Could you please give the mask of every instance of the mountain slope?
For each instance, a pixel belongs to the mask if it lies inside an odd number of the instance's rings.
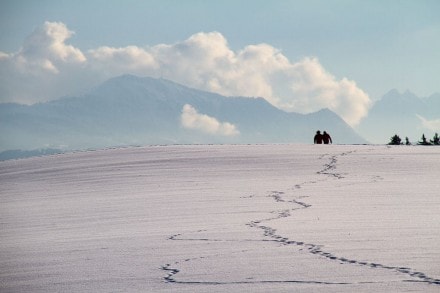
[[[422,117],[428,120],[433,120],[440,119],[440,94],[435,94],[427,98],[420,98],[408,91],[400,93],[396,90],[392,90],[384,95],[381,100],[377,101],[369,112],[368,117],[363,120],[357,129],[362,135],[372,142],[383,143],[387,143],[392,135],[397,134],[403,138],[408,136],[411,141],[418,141],[424,132],[430,138],[435,131],[440,131],[440,129],[430,129],[423,125],[421,118]]]
[[[1,142],[0,149],[31,149],[47,147],[74,149],[95,148],[125,145],[187,143],[270,143],[293,142],[311,142],[315,131],[324,127],[331,133],[336,143],[366,143],[340,117],[327,109],[308,115],[284,112],[274,107],[262,98],[226,97],[220,95],[188,88],[165,79],[142,78],[130,75],[123,75],[109,80],[80,97],[68,97],[53,101],[29,106],[13,104],[0,104],[0,132],[4,138]],[[182,109],[187,103],[200,113],[216,119],[220,122],[227,122],[236,126],[241,135],[229,137],[204,133],[195,129],[185,129],[181,123]]]

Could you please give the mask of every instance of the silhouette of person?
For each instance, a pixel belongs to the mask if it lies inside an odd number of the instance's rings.
[[[324,144],[330,144],[328,143],[332,144],[332,140],[330,135],[329,135],[325,130],[322,136],[322,137]]]
[[[316,133],[316,135],[314,137],[314,144],[322,144],[323,140],[323,136],[320,132],[319,129]]]

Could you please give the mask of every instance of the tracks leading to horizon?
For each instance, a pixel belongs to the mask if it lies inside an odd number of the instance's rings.
[[[424,273],[408,267],[402,267],[386,265],[376,262],[364,261],[343,257],[326,250],[324,245],[309,243],[305,241],[291,239],[283,235],[279,234],[275,228],[271,227],[270,223],[277,220],[290,217],[296,212],[300,210],[311,208],[313,206],[304,201],[305,196],[293,196],[294,191],[302,188],[305,186],[328,180],[340,180],[345,178],[345,175],[338,172],[337,167],[339,158],[351,154],[357,151],[351,151],[333,155],[325,154],[318,158],[328,160],[316,174],[327,177],[295,184],[290,190],[283,191],[273,190],[268,192],[267,197],[271,198],[276,202],[286,206],[282,209],[271,211],[274,216],[266,218],[253,220],[245,225],[262,231],[264,239],[221,239],[199,238],[196,237],[186,238],[181,233],[170,236],[167,240],[176,241],[239,242],[249,241],[258,242],[271,242],[287,246],[294,246],[313,255],[332,261],[336,261],[342,264],[355,265],[369,268],[386,270],[396,272],[411,277],[407,280],[403,280],[403,282],[421,282],[436,285],[440,285],[440,279],[433,278]],[[183,263],[206,258],[219,256],[220,254],[185,259],[162,265],[160,269],[167,273],[163,280],[168,283],[217,285],[236,284],[293,283],[331,285],[343,285],[369,283],[379,283],[377,282],[324,282],[312,280],[308,281],[292,280],[264,280],[220,281],[183,281],[176,279],[176,275],[180,272],[179,265]],[[252,199],[254,196],[242,197]],[[245,250],[236,252],[242,254]],[[196,232],[201,232],[204,230],[200,230]]]
[[[361,261],[340,256],[338,256],[330,252],[325,250],[323,245],[308,243],[302,241],[292,240],[287,237],[277,234],[276,229],[260,224],[263,222],[268,222],[282,218],[291,216],[291,212],[300,209],[306,209],[311,207],[311,205],[294,199],[292,200],[286,200],[283,198],[284,192],[278,191],[273,191],[270,195],[275,201],[295,204],[296,207],[286,210],[279,211],[279,215],[276,217],[250,222],[249,226],[264,230],[264,236],[269,237],[282,244],[300,246],[307,249],[312,254],[334,261],[347,264],[358,265],[373,268],[391,270],[420,280],[406,280],[409,282],[424,282],[432,284],[440,285],[440,279],[433,278],[426,275],[426,274],[407,267],[402,267],[390,266],[375,262]],[[338,155],[333,155],[329,157],[329,162],[323,165],[323,168],[315,173],[328,176],[335,179],[342,179],[345,177],[336,171],[339,157],[349,155],[355,151],[350,152],[345,152]],[[317,181],[309,181],[295,185],[296,190],[306,184],[313,184]],[[321,158],[329,155],[322,155]]]

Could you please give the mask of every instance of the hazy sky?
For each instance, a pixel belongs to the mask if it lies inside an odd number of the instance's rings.
[[[231,95],[263,95],[280,108],[302,112],[313,111],[322,106],[332,109],[352,124],[356,123],[371,103],[393,88],[403,91],[408,89],[420,96],[427,96],[440,91],[440,0],[431,0],[305,1],[224,0],[220,1],[172,0],[149,1],[141,0],[91,0],[87,1],[43,0],[0,0],[0,59],[1,101],[35,102],[73,93],[113,75],[128,73],[166,77],[187,85]],[[301,97],[293,101],[286,98],[293,94]],[[194,65],[195,69],[188,74],[184,70]],[[39,85],[39,90],[34,89],[33,82]],[[348,112],[357,112],[352,118]]]

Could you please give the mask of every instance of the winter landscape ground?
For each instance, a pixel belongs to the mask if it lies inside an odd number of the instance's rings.
[[[199,145],[157,146],[89,151],[0,162],[0,292],[10,292],[440,292],[440,209],[439,176],[440,148],[416,146],[331,145]]]

